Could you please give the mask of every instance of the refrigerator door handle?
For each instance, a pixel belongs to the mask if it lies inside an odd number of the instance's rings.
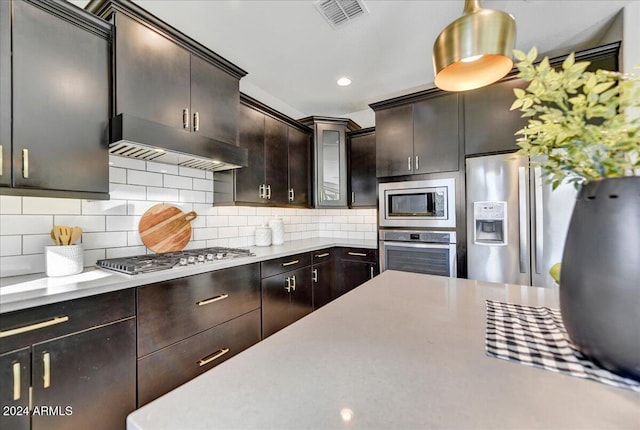
[[[543,192],[542,173],[540,167],[536,167],[533,169],[534,177],[535,201],[534,209],[535,225],[536,232],[535,233],[535,269],[538,274],[542,273],[543,269],[543,244],[544,246],[543,237]]]
[[[519,234],[519,267],[520,273],[527,273],[528,269],[527,264],[527,235],[526,224],[527,216],[526,197],[527,199],[526,190],[526,182],[525,167],[521,166],[518,169],[518,212]]]

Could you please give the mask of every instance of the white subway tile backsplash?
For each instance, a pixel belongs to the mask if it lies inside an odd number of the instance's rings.
[[[127,232],[103,232],[101,233],[89,233],[83,234],[82,241],[85,249],[108,248],[123,247],[127,247]]]
[[[332,218],[332,222],[338,224],[347,223],[348,221],[348,217],[346,216],[333,216]]]
[[[118,200],[111,196],[111,200],[82,200],[82,215],[127,215],[127,200]]]
[[[163,203],[162,201],[146,200],[128,200],[126,206],[126,215],[144,215],[145,212],[153,206]],[[120,215],[119,213],[114,215]]]
[[[218,228],[218,237],[221,238],[232,238],[237,237],[239,232],[238,227],[222,227]]]
[[[111,183],[110,186],[110,198],[118,200],[146,200],[146,187],[138,185],[119,184],[115,184]]]
[[[2,264],[0,264],[0,277],[5,277],[14,276],[32,273],[40,273],[45,271],[44,254],[33,254],[29,255],[23,255],[2,257]]]
[[[140,185],[158,187],[162,187],[163,183],[163,175],[159,173],[150,172],[134,170],[129,170],[127,174],[127,183],[133,185]]]
[[[205,174],[206,171],[199,169],[192,168],[179,166],[179,175],[182,176],[204,179],[206,175]]]
[[[22,213],[22,197],[16,196],[10,196],[2,195],[0,198],[0,214],[18,214]]]
[[[54,225],[76,226],[81,227],[84,232],[88,232],[105,231],[105,216],[91,215],[54,215]]]
[[[238,235],[241,236],[251,236],[251,237],[255,236],[255,234],[256,226],[247,226],[243,227],[239,227],[238,230]]]
[[[197,212],[199,216],[203,217],[206,216],[212,215],[217,215],[218,213],[217,208],[215,207],[211,207],[210,205],[204,204],[194,203],[193,208],[193,210]]]
[[[348,238],[351,239],[364,239],[364,232],[355,232],[351,231],[349,232],[348,233]]]
[[[377,233],[378,232],[374,231],[372,232],[364,232],[364,239],[369,240],[378,240]]]
[[[13,236],[0,236],[0,256],[22,255],[22,237],[24,236],[18,235]]]
[[[132,256],[139,255],[144,255],[146,252],[146,246],[140,246],[132,247],[128,246],[130,247],[112,248],[106,249],[106,258],[116,258]]]
[[[181,189],[179,192],[179,202],[202,203],[206,203],[206,196],[205,192],[201,191],[189,190],[185,190]]]
[[[229,247],[245,247],[250,246],[250,241],[248,237],[232,237],[234,238],[229,238]]]
[[[202,179],[198,179],[197,178],[193,179],[193,189],[196,190],[213,192],[213,180]]]
[[[22,214],[41,214],[45,215],[52,214],[81,214],[81,201],[76,199],[32,197],[23,197],[22,208]]]
[[[222,227],[229,226],[229,216],[216,215],[214,216],[207,216],[206,219],[206,226],[209,227]]]
[[[356,231],[369,232],[374,231],[375,229],[375,225],[369,224],[360,224],[356,225]]]
[[[109,182],[114,183],[126,183],[127,181],[127,170],[123,168],[114,167],[110,166],[109,171]]]
[[[216,228],[196,228],[194,229],[193,230],[193,239],[196,240],[202,240],[217,239],[218,237],[218,229]]]
[[[258,207],[257,206],[255,215],[267,216],[271,216],[275,214],[272,213],[272,208],[266,207]]]
[[[0,215],[0,235],[11,235],[34,234],[43,234],[50,233],[53,226],[53,215]]]
[[[42,235],[23,235],[23,247],[22,254],[40,254],[44,253],[44,246],[54,246],[55,244],[51,238],[50,234]]]
[[[165,174],[164,177],[164,188],[170,188],[185,189],[189,190],[193,189],[193,179],[189,177],[185,177],[173,175]]]
[[[351,224],[360,224],[364,223],[364,216],[351,216],[347,217],[348,221],[347,222]]]
[[[218,208],[218,215],[224,215],[233,216],[238,215],[238,212],[239,208],[234,206],[223,206]]]
[[[251,216],[255,216],[256,214],[256,208],[252,207],[246,207],[242,206],[237,208],[238,210],[238,215]]]
[[[263,224],[264,223],[268,223],[269,219],[271,219],[270,217],[253,215],[255,216],[247,216],[247,225],[254,226],[259,226]]]
[[[137,230],[139,222],[141,217],[137,216],[106,216],[106,231],[122,231]]]
[[[119,167],[127,169],[145,170],[146,166],[145,161],[131,158],[121,157],[113,155],[109,155],[109,164],[114,167]]]
[[[219,239],[207,240],[206,243],[206,247],[214,247],[218,246],[223,247],[229,247],[229,239],[227,238],[217,238]]]
[[[90,250],[84,249],[83,255],[84,265],[86,267],[92,267],[96,265],[97,260],[106,258],[106,249],[94,249]]]
[[[131,247],[132,246],[139,246],[143,245],[143,243],[139,233],[137,229],[134,231],[128,231],[127,234],[127,246]]]
[[[167,202],[179,202],[179,190],[177,189],[162,188],[152,187],[147,187],[147,199],[160,201]]]
[[[229,226],[244,226],[248,225],[247,218],[249,217],[245,216],[237,215],[239,216],[230,216],[229,219]]]
[[[171,165],[149,161],[146,161],[146,170],[152,172],[162,173],[166,173],[174,175],[179,175],[179,167],[175,165]]]

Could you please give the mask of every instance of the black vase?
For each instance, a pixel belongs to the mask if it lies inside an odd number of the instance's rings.
[[[567,236],[562,264],[559,293],[562,318],[569,336],[583,354],[601,366],[618,374],[640,380],[640,177],[623,177],[594,181],[584,186],[579,193],[572,216]]]

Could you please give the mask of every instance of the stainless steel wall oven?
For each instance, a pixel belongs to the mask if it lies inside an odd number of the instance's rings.
[[[456,232],[413,230],[380,230],[380,270],[395,270],[428,274],[452,277],[457,277],[456,248]]]

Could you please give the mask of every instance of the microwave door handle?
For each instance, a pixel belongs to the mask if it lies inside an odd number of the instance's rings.
[[[520,273],[527,273],[527,263],[526,259],[527,249],[527,236],[526,221],[527,217],[526,210],[526,181],[525,168],[521,166],[518,169],[518,212],[519,234],[519,269]]]
[[[543,204],[543,184],[541,170],[540,166],[533,169],[534,177],[535,201],[534,209],[535,225],[536,232],[535,233],[535,268],[537,275],[543,272],[543,261],[544,243],[543,234],[544,230],[543,223],[543,213],[544,209]]]

